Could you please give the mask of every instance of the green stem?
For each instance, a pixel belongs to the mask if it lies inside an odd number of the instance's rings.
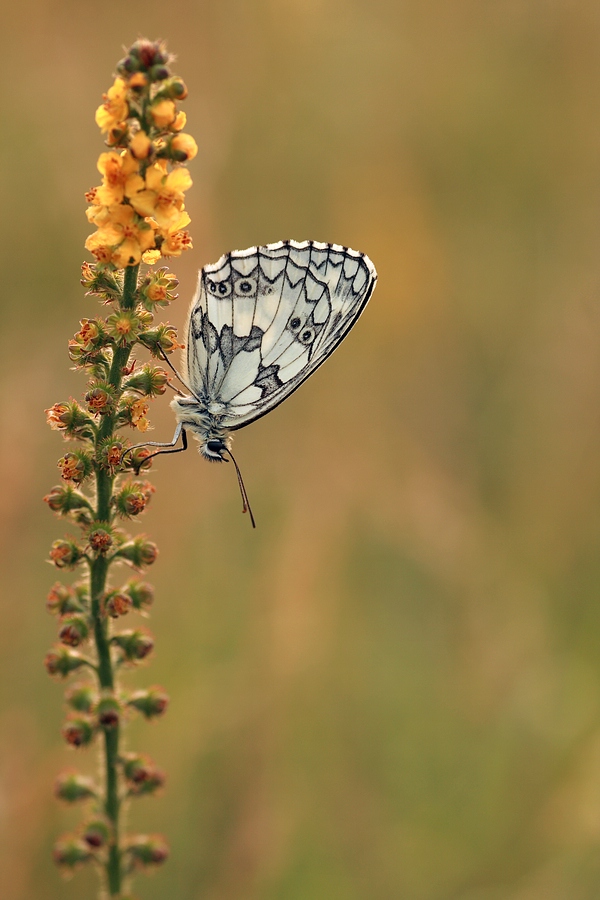
[[[106,869],[107,883],[110,896],[117,896],[121,890],[121,854],[119,844],[119,816],[120,808],[118,772],[117,766],[119,757],[119,726],[104,730],[105,756],[105,792],[104,811],[112,826],[112,835],[108,850]],[[109,563],[105,556],[99,556],[91,562],[90,583],[91,609],[98,664],[98,679],[101,690],[113,692],[115,687],[115,678],[110,649],[109,624],[102,608],[102,602],[106,587]],[[106,470],[98,469],[96,476],[96,521],[109,524],[112,516],[111,508],[114,478]],[[130,348],[115,348],[108,380],[119,393],[123,371],[129,359]],[[125,268],[121,307],[127,309],[134,308],[137,283],[138,266]],[[105,415],[98,431],[97,440],[98,444],[113,434],[115,422],[114,415]]]

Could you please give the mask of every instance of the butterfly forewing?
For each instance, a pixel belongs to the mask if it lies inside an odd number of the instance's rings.
[[[367,303],[376,282],[376,271],[367,256],[346,248],[309,241],[303,242],[286,241],[231,253],[201,271],[197,291],[190,310],[186,364],[189,383],[194,392],[211,410],[219,412],[223,426],[232,430],[242,427],[268,412],[295,390],[333,351],[355,322]]]

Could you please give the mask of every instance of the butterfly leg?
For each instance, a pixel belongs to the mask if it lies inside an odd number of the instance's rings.
[[[186,450],[188,446],[187,434],[181,422],[177,426],[171,442],[143,442],[127,449],[123,455],[123,459],[130,452],[141,447],[157,447],[164,448],[146,457],[142,462],[145,462],[150,459],[161,454],[181,452]],[[182,443],[182,447],[175,447],[181,436]]]

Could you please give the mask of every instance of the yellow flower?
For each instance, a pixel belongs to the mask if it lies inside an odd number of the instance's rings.
[[[129,117],[129,109],[126,97],[127,95],[127,88],[125,83],[122,78],[117,78],[107,93],[103,95],[104,103],[97,110],[95,116],[96,123],[102,132],[107,132],[113,127],[123,122]]]
[[[142,432],[148,431],[149,423],[146,414],[149,408],[147,403],[140,399],[135,401],[130,408],[131,424]]]
[[[96,189],[95,203],[104,206],[121,203],[129,192],[134,192],[140,189],[140,182],[143,186],[143,181],[138,171],[138,162],[127,150],[120,153],[112,150],[101,154],[98,160],[97,167],[103,176],[103,184]]]
[[[187,169],[179,166],[167,174],[166,165],[159,163],[147,168],[145,179],[145,189],[140,189],[136,193],[130,192],[128,184],[127,194],[131,204],[138,214],[145,217],[153,217],[161,228],[167,230],[179,219],[183,208],[184,192],[192,185],[192,179]]]
[[[81,322],[81,329],[75,336],[75,341],[87,348],[90,345],[94,342],[99,335],[99,331],[98,324],[95,322],[84,318]]]
[[[167,257],[179,257],[184,250],[192,249],[192,241],[189,232],[182,230],[191,221],[189,215],[184,211],[175,225],[163,233],[164,239],[160,247],[162,256]]]
[[[176,109],[174,101],[170,99],[163,99],[152,105],[150,111],[155,124],[159,128],[165,128],[171,125],[176,118]]]
[[[110,215],[94,234],[90,235],[84,246],[98,258],[99,251],[105,257],[108,249],[110,261],[120,268],[138,264],[143,253],[154,246],[154,231],[151,224],[139,219],[130,205],[117,205],[106,210]]]

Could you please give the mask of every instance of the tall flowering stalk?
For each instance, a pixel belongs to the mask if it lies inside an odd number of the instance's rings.
[[[137,576],[115,585],[111,579],[117,563],[128,565],[139,575],[157,559],[157,546],[143,535],[130,536],[120,524],[143,514],[155,488],[140,474],[152,466],[147,448],[127,450],[137,442],[126,435],[147,430],[149,402],[166,391],[170,380],[166,370],[152,361],[181,347],[172,325],[154,322],[157,312],[176,298],[177,279],[165,267],[153,268],[160,258],[178,256],[191,246],[183,195],[193,182],[184,164],[198,153],[194,139],[183,132],[186,116],[176,105],[188,94],[182,80],[171,73],[171,60],[162,43],[138,39],[117,66],[117,75],[95,117],[109,147],[97,160],[103,183],[87,192],[87,219],[97,228],[84,244],[96,262],[84,262],[82,284],[109,308],[109,315],[81,320],[80,328],[68,345],[74,368],[86,370],[89,380],[82,402],[71,398],[46,410],[48,422],[71,445],[58,462],[62,482],[44,498],[52,511],[79,527],[79,534],[54,541],[49,559],[60,572],[77,572],[80,578],[70,585],[57,582],[49,592],[47,607],[58,616],[58,642],[44,660],[49,674],[64,679],[75,673],[78,679],[65,694],[68,711],[62,734],[73,748],[101,746],[101,777],[96,781],[71,769],[58,777],[55,794],[66,803],[81,803],[86,811],[78,833],[64,836],[55,846],[55,860],[66,872],[93,861],[101,872],[102,892],[124,899],[123,884],[134,871],[165,861],[169,851],[160,835],[122,835],[119,816],[127,799],[155,793],[164,783],[164,775],[147,755],[123,749],[122,730],[128,719],[137,712],[149,719],[164,714],[169,698],[160,686],[130,692],[119,682],[120,669],[139,664],[152,652],[154,640],[146,628],[121,628],[119,620],[134,613],[146,615],[154,597],[151,586]],[[140,348],[149,352],[152,360],[139,364],[136,356]]]

